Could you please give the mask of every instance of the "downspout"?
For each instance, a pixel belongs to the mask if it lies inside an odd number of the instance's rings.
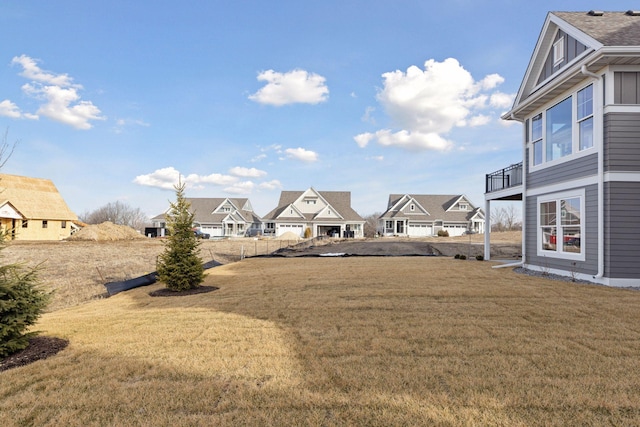
[[[597,279],[601,279],[604,274],[604,193],[604,161],[603,157],[604,153],[604,135],[601,134],[599,139],[598,180],[598,269],[597,274],[592,278]],[[600,80],[600,76],[592,72],[588,71],[587,67],[584,63],[581,67],[581,74],[595,79]],[[600,109],[602,104],[598,103],[597,109]],[[597,115],[603,117],[603,115]]]

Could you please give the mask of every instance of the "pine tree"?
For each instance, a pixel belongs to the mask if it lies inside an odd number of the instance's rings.
[[[190,204],[184,197],[185,184],[179,183],[175,186],[176,192],[176,201],[170,203],[170,208],[165,217],[169,234],[166,241],[164,251],[159,257],[157,264],[159,280],[165,283],[168,289],[175,291],[182,291],[198,287],[204,279],[204,270],[202,261],[199,255],[199,247],[200,243],[193,231],[193,224],[194,216],[190,211]]]
[[[17,264],[0,265],[0,359],[8,356],[27,347],[29,343],[29,338],[37,334],[37,332],[26,332],[29,326],[33,325],[41,315],[50,299],[50,294],[39,288],[36,268],[25,269]],[[3,230],[0,234],[0,250],[5,249],[7,232]]]

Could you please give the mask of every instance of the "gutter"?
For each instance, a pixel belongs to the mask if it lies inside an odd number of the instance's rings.
[[[604,136],[602,133],[598,139],[599,143],[598,180],[598,251],[598,267],[597,274],[592,278],[597,279],[601,279],[604,274],[604,193],[604,161],[603,157],[604,153]],[[588,71],[587,67],[584,63],[581,67],[580,71],[583,75],[600,81],[602,77],[592,72]],[[602,107],[602,103],[598,103],[596,108],[600,111]],[[600,113],[598,116],[604,118]]]

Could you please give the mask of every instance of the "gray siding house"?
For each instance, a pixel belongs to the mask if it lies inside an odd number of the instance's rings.
[[[378,219],[378,233],[383,236],[420,237],[436,236],[439,231],[445,231],[451,236],[459,236],[464,234],[468,231],[475,233],[484,233],[484,214],[481,209],[474,206],[465,195],[427,195],[405,194],[390,194],[388,201],[387,209]]]
[[[194,228],[198,229],[214,238],[233,237],[242,237],[246,235],[254,235],[263,233],[262,220],[254,211],[248,198],[185,198],[191,205],[191,211],[194,215]],[[165,213],[152,217],[153,227],[157,236],[165,236]]]
[[[640,205],[640,12],[550,12],[547,16],[513,106],[502,118],[523,123],[522,162],[486,175],[485,212],[490,216],[491,203],[500,200],[523,200],[523,263],[526,268],[584,279],[612,286],[638,286],[640,282],[640,229],[637,225]],[[489,259],[490,235],[489,231],[485,235],[485,258]]]
[[[347,191],[316,191],[313,187],[304,191],[282,191],[277,207],[263,217],[265,234],[278,237],[288,232],[294,233],[297,237],[305,237],[306,233],[310,237],[317,237],[321,236],[361,238],[364,236],[364,219],[351,208],[351,193]]]

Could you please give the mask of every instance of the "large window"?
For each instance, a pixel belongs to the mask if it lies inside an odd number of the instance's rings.
[[[527,139],[530,143],[531,156],[530,161],[532,166],[537,166],[548,162],[552,162],[593,147],[594,141],[593,90],[593,85],[589,85],[569,97],[564,99],[546,110],[539,113],[530,119],[531,126],[527,130]]]
[[[584,195],[582,191],[580,194],[565,194],[541,197],[538,199],[539,225],[538,229],[539,243],[539,254],[569,258],[579,257],[584,260],[583,236],[584,224]]]
[[[571,154],[572,142],[572,113],[571,96],[557,104],[546,111],[546,160],[551,161],[567,155]]]

